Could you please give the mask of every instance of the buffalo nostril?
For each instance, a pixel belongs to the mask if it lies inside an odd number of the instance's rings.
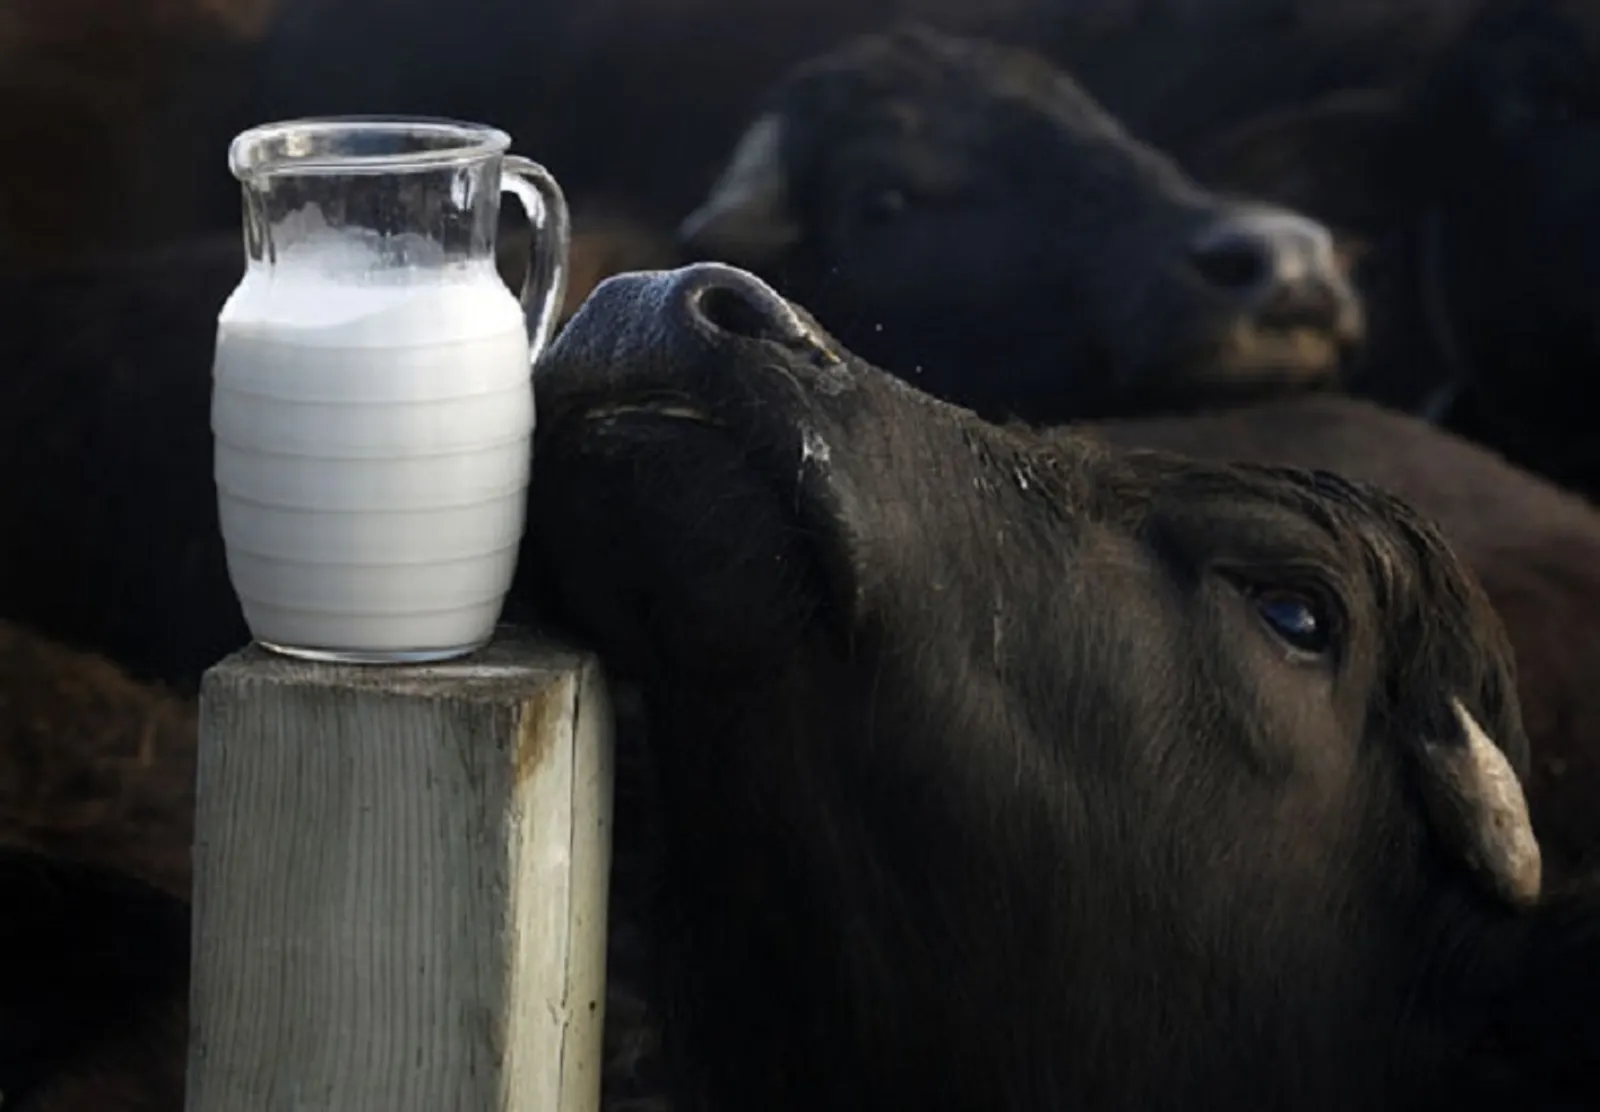
[[[698,299],[698,309],[706,320],[721,330],[746,338],[759,339],[779,338],[777,334],[782,331],[767,306],[758,304],[742,294],[726,287],[717,286],[705,290]]]
[[[720,264],[697,264],[684,270],[684,287],[689,309],[702,329],[747,339],[773,341],[783,343],[814,342],[810,330],[784,298],[757,277],[737,268]]]
[[[1191,260],[1197,271],[1213,285],[1229,291],[1247,292],[1258,288],[1270,280],[1273,270],[1270,246],[1251,236],[1234,233],[1214,237],[1194,246],[1191,251]]]
[[[1227,295],[1234,306],[1262,326],[1287,328],[1310,327],[1346,332],[1356,316],[1355,295],[1340,272],[1331,234],[1322,224],[1292,213],[1264,208],[1233,212],[1214,222],[1190,243],[1189,260],[1212,288]]]

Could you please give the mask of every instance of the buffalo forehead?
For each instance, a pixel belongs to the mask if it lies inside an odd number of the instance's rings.
[[[1044,126],[1067,133],[1079,127],[1087,134],[1100,134],[1107,116],[1077,84],[1031,53],[964,41],[931,58],[925,53],[911,60],[881,46],[839,56],[829,65],[801,71],[780,98],[780,110],[796,137],[798,160],[819,156],[842,142],[875,140],[951,144],[977,151],[1005,150],[992,140],[1019,131],[1035,131]]]
[[[1402,502],[1382,490],[1326,472],[1249,464],[1211,464],[1157,452],[1129,452],[1135,470],[1143,473],[1151,488],[1149,524],[1176,529],[1197,551],[1222,553],[1231,548],[1241,557],[1257,559],[1265,567],[1274,562],[1314,565],[1349,590],[1358,588],[1368,601],[1411,597],[1427,583],[1447,597],[1440,602],[1457,604],[1464,590],[1465,571],[1433,527]]]

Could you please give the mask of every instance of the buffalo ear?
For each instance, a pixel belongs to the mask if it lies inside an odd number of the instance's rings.
[[[1265,113],[1218,135],[1187,161],[1191,170],[1214,187],[1289,206],[1323,221],[1343,232],[1369,232],[1387,222],[1396,193],[1387,177],[1396,171],[1395,157],[1406,118],[1401,102],[1388,90],[1358,89],[1333,94],[1308,104]]]
[[[1533,830],[1522,786],[1508,759],[1456,697],[1449,701],[1458,728],[1451,737],[1421,737],[1414,747],[1420,788],[1428,819],[1442,841],[1497,898],[1519,907],[1538,902],[1542,881],[1541,851]]]
[[[737,264],[759,264],[773,259],[801,239],[801,229],[790,208],[783,153],[784,125],[777,115],[768,112],[753,123],[739,141],[724,172],[712,188],[707,199],[678,226],[678,242],[698,254]]]

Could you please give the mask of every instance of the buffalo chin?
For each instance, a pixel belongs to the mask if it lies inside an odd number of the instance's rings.
[[[554,618],[594,645],[617,675],[629,677],[716,675],[776,665],[788,653],[817,606],[821,583],[796,515],[801,494],[759,465],[759,451],[705,409],[681,398],[599,399],[564,414],[558,424],[543,430],[535,445],[523,574],[539,615]]]
[[[1161,366],[1135,375],[1129,393],[1141,410],[1185,410],[1245,404],[1301,394],[1342,390],[1350,348],[1319,329],[1268,330],[1241,326],[1214,340],[1191,346],[1187,351],[1165,360]]]
[[[1271,329],[1241,327],[1232,333],[1227,344],[1220,354],[1220,362],[1236,374],[1260,373],[1275,377],[1295,377],[1309,382],[1335,376],[1344,356],[1344,345],[1325,331],[1311,328]]]

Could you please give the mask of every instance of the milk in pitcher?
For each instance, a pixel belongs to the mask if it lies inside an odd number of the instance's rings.
[[[571,228],[563,192],[545,167],[509,151],[510,136],[487,125],[431,117],[314,117],[259,125],[234,136],[227,162],[241,189],[246,272],[218,314],[211,414],[219,517],[230,579],[254,641],[290,656],[348,662],[397,663],[444,660],[465,654],[490,640],[511,582],[523,528],[533,426],[532,361],[551,336],[564,295]],[[513,297],[494,266],[501,197],[514,195],[532,231],[522,289]]]
[[[351,240],[312,240],[270,267],[253,264],[219,314],[212,411],[219,510],[231,577],[256,640],[313,657],[319,648],[340,659],[427,660],[459,655],[489,639],[511,581],[522,531],[534,420],[529,339],[523,309],[501,280],[491,258],[414,268],[381,262]]]

